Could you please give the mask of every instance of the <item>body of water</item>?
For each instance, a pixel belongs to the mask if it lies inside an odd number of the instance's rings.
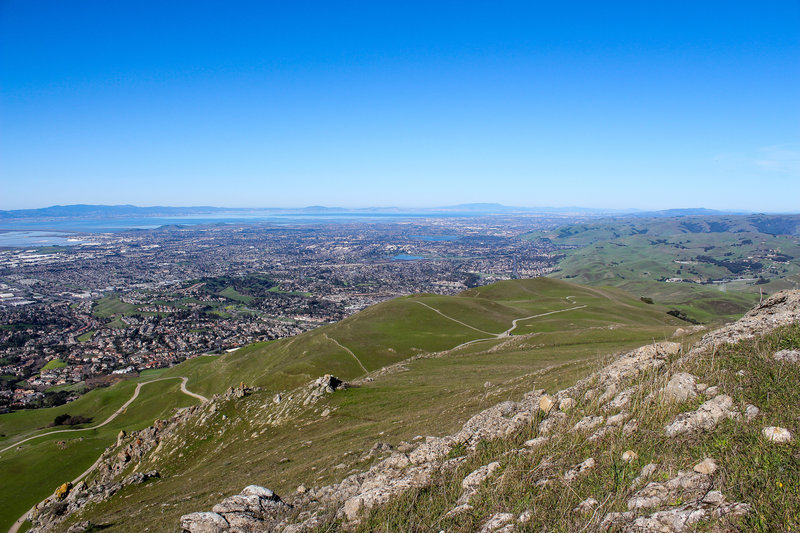
[[[84,241],[73,237],[72,233],[56,233],[44,231],[37,231],[16,231],[0,232],[0,247],[33,247],[56,246],[70,246],[83,244]]]
[[[405,254],[398,254],[392,257],[393,262],[394,261],[412,261],[425,259],[424,257],[420,256]]]
[[[170,225],[236,224],[265,223],[280,225],[309,225],[347,223],[390,223],[425,218],[451,218],[474,217],[475,213],[340,213],[326,214],[312,213],[306,214],[290,213],[286,214],[264,213],[221,213],[217,214],[153,217],[62,218],[11,220],[0,220],[0,230],[11,230],[19,232],[34,230],[41,231],[70,231],[86,233],[98,233],[126,231],[140,229],[145,230]],[[418,236],[422,240],[453,240],[459,237],[452,235]]]

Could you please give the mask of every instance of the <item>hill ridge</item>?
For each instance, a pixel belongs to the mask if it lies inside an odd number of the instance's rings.
[[[398,511],[392,507],[408,493],[424,494],[432,486],[441,488],[442,478],[452,477],[458,493],[439,513],[439,519],[462,525],[457,530],[506,531],[525,530],[538,519],[529,511],[482,514],[488,479],[495,485],[514,475],[513,463],[538,456],[551,457],[537,467],[544,472],[532,483],[542,491],[555,491],[567,484],[580,493],[581,484],[603,470],[600,457],[565,458],[568,464],[552,465],[560,451],[565,440],[578,439],[584,447],[608,446],[611,436],[620,441],[641,437],[653,411],[665,443],[712,434],[728,420],[752,422],[760,417],[756,406],[735,401],[720,384],[701,383],[712,374],[694,376],[713,362],[721,347],[750,340],[800,322],[800,291],[783,291],[772,296],[734,323],[707,334],[687,352],[674,342],[653,343],[615,357],[607,366],[551,396],[533,389],[518,402],[504,401],[474,415],[454,435],[427,438],[402,450],[396,450],[368,470],[350,474],[341,482],[291,494],[283,501],[268,489],[249,487],[215,505],[212,511],[191,513],[180,518],[183,531],[301,531],[337,525],[372,530],[376,522]],[[585,498],[575,509],[570,519],[597,528],[637,531],[647,528],[662,531],[684,531],[703,520],[718,522],[743,519],[753,514],[753,505],[730,497],[714,476],[720,456],[693,464],[661,465],[652,462],[644,465],[619,498],[628,510],[616,511],[592,497]],[[221,398],[216,395],[208,405],[187,409],[160,428],[184,424],[190,418],[208,416]],[[339,388],[331,375],[307,385],[308,396],[298,398],[304,403]],[[55,495],[39,506],[35,531],[47,531],[52,506],[60,503]],[[91,490],[84,486],[74,488],[65,499],[78,510],[90,499]],[[637,464],[637,451],[627,450],[619,464]],[[120,448],[131,445],[128,439],[105,452],[109,458],[118,457]],[[249,388],[230,389],[222,398],[250,394]],[[491,451],[493,441],[507,445],[504,454]],[[765,365],[783,365],[771,359]],[[369,453],[386,454],[380,448]],[[158,431],[159,424],[145,431]],[[275,406],[283,401],[276,395]],[[779,446],[769,441],[765,446]]]

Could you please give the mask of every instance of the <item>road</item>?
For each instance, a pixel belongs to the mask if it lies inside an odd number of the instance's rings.
[[[131,398],[105,420],[101,423],[95,426],[84,428],[61,430],[54,431],[32,436],[17,442],[12,445],[0,450],[0,454],[31,440],[49,435],[92,430],[105,426],[111,422],[122,413],[138,398],[141,388],[147,384],[172,379],[181,379],[180,390],[185,394],[204,402],[209,401],[206,397],[190,391],[185,387],[189,378],[182,376],[166,377],[138,383]],[[34,506],[17,520],[9,530],[9,533],[16,533],[36,506]],[[89,468],[72,481],[72,485],[76,484],[87,475],[98,465],[102,458],[102,454]]]

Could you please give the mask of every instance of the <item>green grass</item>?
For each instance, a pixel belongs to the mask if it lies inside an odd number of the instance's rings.
[[[72,480],[90,466],[108,445],[113,443],[120,430],[130,431],[148,426],[155,419],[168,417],[176,407],[191,405],[198,401],[181,393],[177,379],[144,385],[139,397],[124,414],[100,429],[46,436],[23,444],[21,449],[12,449],[0,455],[0,470],[3,474],[4,483],[0,484],[0,528],[7,528],[34,504],[51,494],[61,483]],[[12,413],[0,416],[0,427],[4,433],[14,430],[27,429],[48,424],[55,415],[64,412],[72,414],[93,414],[93,425],[103,420],[131,396],[135,383],[130,380],[105,390],[97,390],[72,403],[55,408]],[[10,439],[4,438],[0,444],[5,449]]]
[[[280,288],[281,287],[276,285],[267,290],[268,292],[280,294],[284,294],[298,296],[310,297],[313,295],[309,292],[297,291],[285,291]]]
[[[41,371],[43,372],[54,369],[63,368],[67,366],[67,363],[59,359],[55,359],[48,362],[42,367]]]
[[[583,284],[619,287],[630,293],[652,298],[658,303],[680,309],[693,319],[710,323],[730,320],[738,317],[760,299],[760,290],[769,293],[796,286],[800,281],[800,243],[796,235],[770,235],[756,231],[754,225],[744,217],[730,217],[725,219],[697,218],[646,219],[637,221],[609,221],[563,227],[547,234],[531,233],[530,238],[548,237],[556,244],[578,247],[566,251],[553,276]],[[676,278],[699,282],[729,278],[753,278],[763,276],[769,281],[762,285],[740,282],[726,284],[664,283],[665,279]],[[720,261],[747,262],[754,256],[763,267],[734,273],[723,265],[697,260],[704,256]],[[787,262],[770,260],[765,255],[775,250],[794,258]]]
[[[106,324],[107,327],[117,329],[124,329],[128,327],[130,327],[120,318],[122,317],[117,316]]]
[[[454,431],[475,412],[538,387],[553,391],[570,385],[590,371],[608,352],[635,347],[668,337],[679,323],[658,306],[647,305],[617,290],[585,288],[561,281],[544,278],[504,282],[453,297],[417,295],[379,304],[337,324],[323,327],[295,338],[255,345],[219,357],[197,357],[161,374],[190,376],[189,388],[207,395],[241,383],[265,388],[245,398],[227,401],[213,417],[200,424],[190,423],[163,445],[163,452],[139,468],[157,468],[163,476],[143,490],[133,488],[88,511],[82,519],[113,526],[111,530],[126,531],[163,528],[163,523],[175,524],[182,513],[208,509],[224,495],[238,493],[246,483],[264,484],[282,494],[291,493],[298,484],[317,485],[339,480],[351,468],[365,468],[371,463],[360,458],[377,440],[395,445],[419,434],[441,435]],[[352,350],[370,370],[396,362],[403,362],[396,370],[325,398],[290,424],[274,427],[265,424],[274,392],[281,389],[286,397],[290,387],[329,372],[348,379],[364,374],[352,357],[328,339],[334,338]],[[535,319],[524,324],[534,336],[493,339],[434,356],[429,353],[488,336],[437,314],[417,302],[423,302],[471,326],[498,333],[511,327],[511,319],[585,304],[591,312],[554,314],[542,321],[542,331],[536,331]],[[614,320],[603,322],[593,311],[606,308]],[[332,409],[329,417],[319,416],[323,408]]]
[[[779,348],[800,348],[800,326],[785,327],[767,336],[724,347],[711,357],[700,357],[674,369],[692,372],[708,383],[718,385],[724,393],[731,395],[739,409],[748,402],[758,405],[763,413],[753,421],[725,420],[714,431],[668,438],[662,428],[680,412],[698,406],[700,398],[685,405],[649,405],[643,400],[649,391],[662,386],[664,377],[650,371],[634,382],[643,386],[634,399],[633,417],[640,422],[640,430],[629,437],[618,431],[595,444],[586,440],[585,436],[567,431],[556,432],[550,443],[524,454],[514,453],[525,439],[537,436],[537,418],[530,427],[512,438],[483,443],[456,471],[438,473],[430,487],[409,491],[385,506],[369,513],[356,531],[476,531],[493,512],[519,513],[534,509],[532,520],[514,531],[597,531],[600,519],[608,512],[627,511],[626,501],[636,491],[629,486],[645,463],[658,463],[659,469],[651,480],[665,480],[710,456],[717,460],[720,468],[713,476],[714,489],[722,491],[728,500],[750,504],[754,510],[732,524],[735,531],[797,531],[800,526],[800,466],[798,441],[780,445],[768,442],[761,435],[761,429],[769,424],[786,427],[796,435],[800,428],[800,393],[795,385],[800,377],[798,365],[774,362],[770,356]],[[472,499],[474,510],[454,518],[443,517],[461,495],[460,481],[471,471],[494,460],[501,460],[501,472]],[[596,459],[597,467],[568,485],[558,480],[565,471],[588,457]],[[589,496],[602,502],[595,514],[576,513],[571,510]],[[570,427],[583,415],[583,411],[597,407],[582,401],[570,412],[565,427]],[[622,452],[631,448],[640,456],[629,465],[620,460]],[[339,531],[341,524],[333,519],[319,531]],[[700,523],[696,531],[715,531],[713,522]],[[556,480],[542,487],[535,483],[551,475]]]
[[[228,287],[223,290],[218,292],[217,294],[226,298],[230,300],[238,301],[243,303],[247,303],[253,300],[253,297],[240,293],[232,287]]]
[[[89,342],[96,332],[96,331],[92,330],[88,331],[77,337],[78,342]]]
[[[66,384],[51,387],[46,390],[46,392],[58,392],[60,391],[77,392],[82,395],[86,390],[85,382],[81,381],[82,382]]]
[[[116,296],[107,296],[95,302],[93,309],[93,313],[96,317],[103,318],[108,318],[114,315],[132,313],[136,311],[137,307],[134,305],[123,302]]]
[[[614,338],[614,332],[609,336],[607,326],[636,328],[657,326],[660,332],[680,325],[681,321],[667,315],[664,307],[645,304],[619,290],[582,287],[567,282],[545,278],[529,280],[513,280],[467,291],[457,296],[415,295],[396,299],[373,306],[336,324],[324,326],[296,337],[252,345],[214,359],[190,364],[190,369],[180,366],[170,370],[170,375],[190,375],[193,388],[205,395],[217,393],[242,382],[274,391],[292,388],[326,373],[332,373],[344,379],[352,379],[364,373],[359,362],[371,371],[422,353],[446,350],[465,342],[488,337],[510,328],[513,319],[586,305],[583,309],[560,313],[521,323],[514,333],[559,332],[589,328],[585,338],[592,339]],[[339,345],[351,350],[358,361]]]

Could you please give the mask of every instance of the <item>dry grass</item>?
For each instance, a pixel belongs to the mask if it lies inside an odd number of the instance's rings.
[[[713,489],[722,491],[728,500],[748,503],[753,511],[742,518],[722,524],[731,531],[800,531],[800,396],[800,367],[771,359],[777,349],[800,348],[800,325],[794,325],[760,338],[725,347],[705,356],[671,362],[669,370],[689,372],[733,398],[739,412],[749,403],[758,406],[762,413],[753,420],[725,420],[712,431],[669,438],[663,428],[681,412],[694,409],[705,399],[701,396],[683,404],[666,403],[650,392],[661,390],[669,376],[662,369],[641,374],[630,384],[638,388],[628,409],[639,424],[639,430],[628,437],[619,427],[596,442],[587,441],[587,435],[568,431],[584,415],[598,412],[598,404],[580,400],[548,443],[533,450],[524,449],[523,442],[538,435],[538,419],[514,438],[485,442],[455,470],[439,472],[430,487],[407,492],[383,508],[371,510],[358,527],[357,531],[475,532],[488,517],[497,512],[519,513],[533,511],[529,523],[517,526],[516,531],[580,532],[596,530],[607,512],[627,511],[627,501],[637,490],[630,485],[645,464],[656,463],[660,466],[649,481],[663,481],[711,456],[720,464],[713,476]],[[454,517],[445,517],[461,494],[461,480],[474,469],[493,461],[501,461],[501,468],[472,500],[473,510]],[[761,430],[770,425],[787,427],[796,438],[789,444],[773,444],[762,437]],[[597,467],[570,483],[563,480],[563,473],[590,456],[595,459]],[[589,513],[572,511],[583,499],[594,497],[600,505]],[[622,452],[631,449],[639,455],[631,464],[621,460]],[[337,530],[342,524],[330,521],[320,531]],[[715,525],[701,522],[697,530],[711,530]]]

